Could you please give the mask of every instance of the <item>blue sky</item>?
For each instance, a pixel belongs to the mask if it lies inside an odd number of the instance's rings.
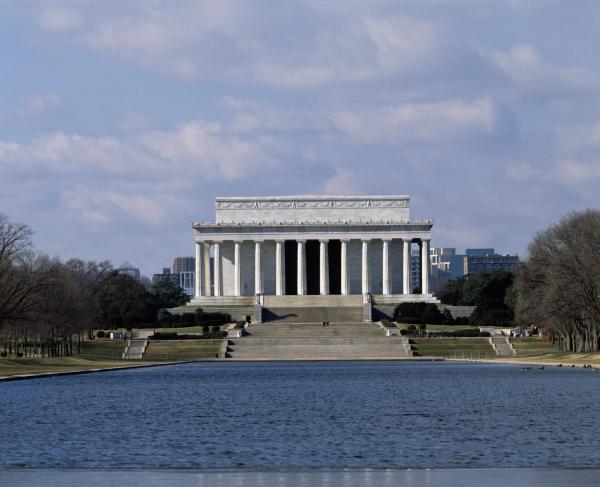
[[[251,1],[0,0],[0,211],[34,228],[36,247],[53,255],[132,262],[149,275],[170,264],[174,255],[193,255],[191,221],[214,219],[213,198],[218,195],[321,194],[411,194],[413,217],[435,219],[433,246],[484,247],[524,255],[531,236],[570,211],[600,206],[600,59],[598,55],[600,4],[596,1],[513,0],[499,1],[467,0],[362,1],[344,0]]]

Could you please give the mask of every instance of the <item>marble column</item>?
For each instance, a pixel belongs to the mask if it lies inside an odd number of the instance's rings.
[[[368,251],[369,241],[367,240],[363,240],[362,243],[362,295],[370,293],[370,275]]]
[[[263,294],[263,287],[261,259],[261,255],[262,241],[256,241],[255,244],[255,294]]]
[[[348,263],[348,240],[341,240],[341,295],[349,295],[349,286]]]
[[[305,241],[299,240],[297,242],[297,295],[305,295],[307,292],[306,269],[305,250]]]
[[[320,271],[319,275],[320,279],[320,295],[329,295],[329,274],[328,251],[328,240],[320,240]]]
[[[275,269],[276,277],[276,295],[278,296],[285,295],[285,242],[279,239],[276,243],[276,260],[275,264],[276,270]]]
[[[214,253],[213,257],[214,271],[214,296],[218,297],[222,295],[221,276],[221,242],[214,242]]]
[[[195,298],[197,299],[201,297],[202,293],[201,285],[202,281],[201,271],[202,267],[201,265],[202,253],[202,242],[195,242],[195,271],[194,278]]]
[[[385,296],[391,294],[391,281],[390,277],[389,256],[389,248],[390,240],[383,240],[382,253],[382,292]]]
[[[211,242],[204,242],[204,286],[204,296],[212,296],[211,278],[211,274],[210,269],[211,269],[210,258],[210,250]]]
[[[236,240],[234,243],[234,296],[241,296],[241,258],[240,260],[241,242]]]
[[[410,283],[411,257],[410,247],[411,245],[411,239],[403,239],[403,294],[411,294]]]
[[[430,262],[429,253],[429,240],[423,238],[421,246],[421,271],[422,269],[421,278],[421,294],[429,294],[429,260]]]

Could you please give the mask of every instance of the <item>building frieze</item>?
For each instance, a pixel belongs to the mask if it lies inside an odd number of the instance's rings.
[[[288,209],[348,209],[377,208],[408,208],[409,204],[409,197],[399,197],[397,198],[333,198],[329,199],[317,198],[312,199],[308,198],[304,198],[258,199],[254,198],[244,199],[217,199],[215,202],[216,209],[221,210],[275,209],[283,210]]]

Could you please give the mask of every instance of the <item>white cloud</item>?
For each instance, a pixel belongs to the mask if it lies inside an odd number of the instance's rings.
[[[440,102],[408,103],[378,108],[367,108],[351,110],[340,110],[332,116],[336,127],[343,133],[347,135],[352,143],[367,143],[371,144],[384,143],[392,145],[409,142],[437,142],[476,135],[491,135],[494,129],[495,117],[493,105],[489,99],[479,99],[474,101],[452,100]]]
[[[121,16],[116,18],[101,19],[96,26],[85,38],[88,45],[96,49],[118,51],[124,53],[130,51],[143,54],[149,57],[163,54],[189,45],[200,40],[210,40],[210,36],[236,36],[240,26],[237,16],[241,8],[236,8],[229,0],[192,2],[186,1],[179,3],[179,8],[174,9],[170,4],[159,2],[151,6],[143,2],[129,2],[129,9],[121,11]]]
[[[600,179],[600,162],[583,162],[579,160],[571,159],[559,161],[552,172],[548,176],[553,181],[564,186],[582,186],[591,184],[596,185]]]
[[[322,194],[343,195],[361,194],[364,190],[362,186],[362,182],[365,177],[351,170],[340,168],[336,172],[336,174],[325,181],[321,189]]]
[[[379,63],[383,69],[388,70],[402,69],[427,62],[427,57],[432,55],[437,48],[440,35],[432,23],[410,18],[393,16],[385,18],[368,18],[364,20],[365,29],[369,38],[377,48],[377,55]]]
[[[238,181],[260,173],[266,173],[278,167],[277,158],[273,155],[278,149],[276,140],[265,137],[257,137],[247,140],[224,132],[219,124],[197,120],[182,124],[171,130],[141,132],[126,138],[84,136],[76,134],[54,133],[41,136],[26,144],[0,141],[0,169],[5,180],[16,179],[35,180],[60,176],[55,186],[47,188],[47,192],[58,191],[62,206],[78,213],[85,222],[104,223],[113,221],[122,211],[145,223],[162,222],[170,215],[182,208],[193,187],[191,182]],[[153,183],[141,183],[149,180]]]
[[[57,94],[49,94],[47,95],[33,95],[25,102],[19,111],[20,115],[27,117],[39,115],[50,110],[52,110],[58,107],[62,104],[62,97]]]
[[[566,95],[572,95],[575,89],[575,93],[597,89],[597,78],[586,71],[581,69],[560,67],[544,62],[536,48],[528,44],[521,44],[515,46],[506,52],[498,51],[494,53],[493,58],[497,66],[513,80],[521,90],[521,94],[546,94],[551,93],[555,96]]]
[[[277,166],[277,159],[267,153],[276,144],[268,138],[246,140],[223,133],[220,124],[201,121],[192,121],[180,125],[173,130],[143,132],[133,137],[122,140],[112,137],[94,137],[75,134],[56,133],[44,135],[25,145],[0,141],[0,164],[6,167],[64,173],[87,171],[108,174],[137,174],[141,171],[158,174],[168,171],[184,172],[194,175],[200,174],[207,179],[225,178],[231,180],[240,179],[259,167],[271,168]]]
[[[65,32],[78,29],[83,25],[84,21],[83,16],[79,11],[69,7],[53,6],[47,6],[41,10],[38,16],[38,21],[41,27],[46,30],[52,32]]]

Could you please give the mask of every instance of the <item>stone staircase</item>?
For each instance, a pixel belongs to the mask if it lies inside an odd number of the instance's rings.
[[[505,357],[510,356],[516,355],[516,352],[512,346],[507,336],[501,335],[495,335],[490,337],[489,341],[497,356]]]
[[[277,307],[263,308],[262,313],[262,319],[263,323],[269,322],[284,323],[321,323],[328,320],[331,323],[354,322],[359,323],[363,321],[363,307],[293,307]]]
[[[384,330],[373,324],[349,323],[333,324],[325,328],[320,323],[291,324],[277,323],[253,325],[249,328],[250,336],[228,340],[227,357],[239,360],[349,360],[372,359],[390,359],[407,358],[413,355],[407,338],[402,336],[388,337],[384,336]]]
[[[142,359],[148,345],[148,340],[143,338],[135,338],[128,340],[126,345],[125,350],[122,355],[122,359]]]

